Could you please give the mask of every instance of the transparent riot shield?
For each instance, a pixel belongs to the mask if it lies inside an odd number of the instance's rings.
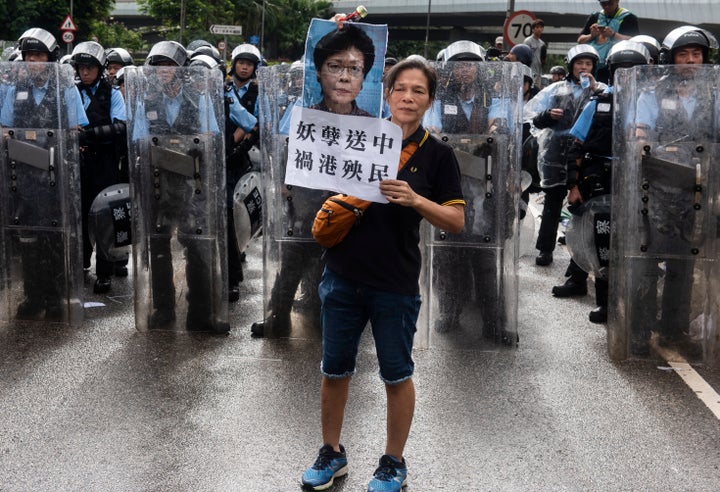
[[[523,77],[517,64],[469,62],[447,62],[438,68],[440,77],[437,101],[426,117],[425,125],[454,148],[460,167],[463,191],[466,202],[464,232],[453,235],[429,226],[426,241],[426,279],[429,283],[425,305],[427,326],[417,328],[429,332],[429,346],[481,347],[489,342],[500,342],[514,345],[517,341],[517,260],[519,256],[518,208],[521,191],[520,173],[521,117],[521,88]]]
[[[311,228],[316,213],[328,195],[321,191],[284,184],[290,110],[302,94],[302,69],[298,71],[285,64],[259,70],[258,76],[260,91],[262,170],[264,189],[263,245],[264,283],[263,291],[264,307],[264,337],[287,337],[320,338],[320,302],[317,291],[324,264],[321,259],[322,249],[312,237]]]
[[[188,68],[143,66],[126,71],[126,103],[128,114],[128,139],[132,204],[132,232],[136,326],[140,329],[169,329],[207,331],[225,334],[229,329],[226,254],[225,172],[224,163],[222,76],[218,72],[196,67]]]
[[[610,357],[617,359],[653,355],[714,364],[718,363],[718,269],[718,184],[720,180],[718,162],[717,96],[718,78],[716,66],[688,66],[642,67],[619,71],[616,77],[617,110],[614,131],[614,154],[620,157],[620,165],[615,167],[613,181],[611,254],[608,346]]]
[[[2,127],[2,141],[0,183],[2,242],[2,268],[5,287],[2,291],[2,317],[8,320],[22,319],[46,321],[77,325],[83,320],[83,280],[81,246],[79,242],[81,221],[79,179],[77,92],[71,67],[52,63],[2,62],[0,71],[5,78],[3,89],[4,98],[0,105],[0,123]]]
[[[88,230],[89,236],[98,256],[112,262],[125,261],[129,259],[131,240],[131,205],[128,183],[122,183],[106,187],[93,201],[88,216]]]

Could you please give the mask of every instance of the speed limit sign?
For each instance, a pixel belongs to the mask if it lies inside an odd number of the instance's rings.
[[[73,32],[69,31],[64,31],[62,35],[62,40],[66,43],[68,44],[73,42],[74,38],[74,36]]]
[[[516,44],[520,44],[528,37],[532,35],[532,23],[537,17],[531,12],[523,10],[515,12],[509,17],[506,20],[504,27],[504,38],[507,44],[512,47]]]

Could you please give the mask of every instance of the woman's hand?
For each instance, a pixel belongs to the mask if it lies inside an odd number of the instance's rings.
[[[346,18],[346,14],[338,13],[337,12],[330,20],[335,21],[338,29],[342,29],[343,26]]]
[[[418,204],[419,197],[412,189],[406,181],[396,180],[383,180],[380,184],[379,188],[381,193],[387,198],[389,202],[403,206],[414,207]]]
[[[448,206],[443,206],[415,193],[407,182],[399,180],[383,180],[380,184],[380,191],[387,198],[389,202],[403,206],[414,208],[416,212],[437,228],[444,230],[451,233],[460,233],[464,227],[464,205],[459,204],[455,204]]]
[[[552,120],[561,120],[564,114],[564,110],[560,108],[552,108],[549,113]]]

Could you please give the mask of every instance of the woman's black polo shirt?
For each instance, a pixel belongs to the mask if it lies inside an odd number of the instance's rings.
[[[326,251],[327,266],[336,273],[348,279],[377,289],[405,295],[416,295],[420,292],[418,284],[422,258],[419,247],[419,227],[422,216],[412,208],[394,204],[372,203],[366,210],[360,223],[354,227],[341,243]],[[465,204],[461,189],[459,167],[452,148],[430,136],[415,152],[398,174],[398,179],[407,181],[416,193],[442,205]],[[425,134],[425,129],[421,127],[403,143],[403,147],[410,141],[421,142]]]

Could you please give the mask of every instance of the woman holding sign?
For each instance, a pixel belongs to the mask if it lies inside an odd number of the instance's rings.
[[[392,114],[391,121],[402,128],[403,150],[397,179],[382,181],[380,190],[390,203],[373,203],[366,209],[361,221],[342,242],[326,251],[327,264],[319,289],[322,305],[323,340],[321,398],[322,446],[316,461],[303,475],[303,485],[313,490],[324,490],[332,485],[334,478],[347,474],[347,459],[340,438],[351,377],[355,372],[359,341],[367,321],[371,323],[380,369],[380,376],[385,384],[387,399],[387,438],[385,451],[368,487],[369,491],[399,491],[406,482],[407,470],[403,453],[414,413],[415,393],[412,377],[413,373],[412,346],[420,307],[419,284],[421,257],[419,246],[419,222],[424,218],[436,227],[458,234],[464,227],[464,202],[461,191],[458,165],[451,148],[432,137],[421,125],[423,116],[434,100],[438,75],[423,59],[413,57],[395,65],[387,75],[387,100]]]

